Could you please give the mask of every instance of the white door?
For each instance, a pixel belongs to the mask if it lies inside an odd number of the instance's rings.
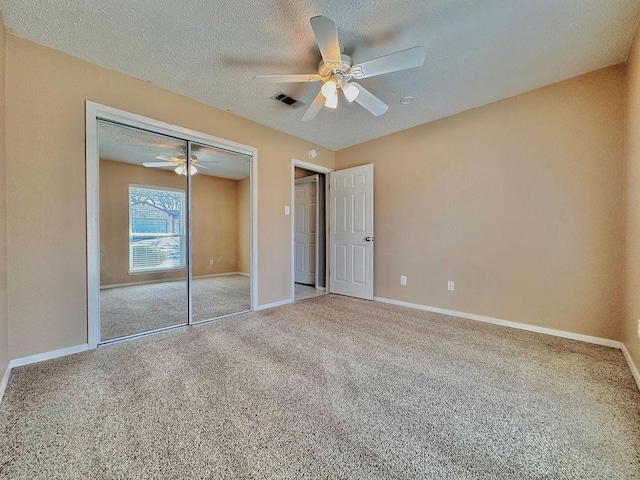
[[[373,164],[332,172],[330,176],[331,219],[330,224],[330,292],[372,300],[373,296],[373,176]]]
[[[315,285],[316,275],[316,224],[317,220],[316,193],[316,176],[296,180],[295,188],[294,225],[295,273],[295,282],[311,285]]]

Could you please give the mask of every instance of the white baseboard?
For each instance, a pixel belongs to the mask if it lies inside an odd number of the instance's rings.
[[[626,347],[624,343],[621,344],[621,349],[623,353],[628,365],[635,380],[637,386],[640,391],[640,372],[637,367],[633,360],[630,353]]]
[[[527,324],[462,312],[406,302],[380,297],[374,297],[375,301],[386,303],[437,313],[479,321],[513,328],[560,337],[606,346],[619,349],[621,348],[621,342],[604,338],[591,336]]]
[[[317,286],[316,287],[315,286],[316,290],[322,291],[326,291],[325,287],[321,287]]]
[[[56,350],[21,358],[14,359],[9,362],[9,367],[13,368],[30,364],[65,356],[89,350],[88,344],[82,344],[71,347]]]
[[[1,381],[0,384],[0,403],[1,403],[9,378],[11,370],[11,368],[10,364],[8,364]]]
[[[640,390],[640,373],[625,345],[621,342],[569,332],[542,327],[473,314],[449,310],[379,297],[374,297],[375,301],[458,317],[514,328],[566,338],[621,349],[637,385]],[[89,350],[88,343],[75,346],[11,360],[8,365],[0,383],[0,403],[2,400],[12,368],[61,357]],[[293,299],[279,301],[257,306],[254,311],[264,310],[293,303]]]
[[[0,402],[2,401],[11,371],[14,368],[47,360],[53,359],[89,350],[88,344],[82,344],[80,345],[74,346],[25,357],[14,359],[10,361],[5,372],[1,382],[0,383]]]
[[[266,304],[258,305],[254,310],[254,311],[258,311],[276,307],[285,305],[293,303],[293,299],[287,299],[285,300],[279,301]]]
[[[142,281],[122,283],[105,285],[100,285],[100,290],[104,290],[124,287],[145,285],[149,284],[164,283],[186,281],[186,278],[164,278],[166,279],[161,279],[150,281]]]
[[[194,276],[193,279],[211,278],[213,277],[230,276],[237,275],[246,276],[250,276],[250,274],[243,272],[233,271],[235,272],[228,272],[213,274],[202,275]]]
[[[142,281],[125,283],[113,284],[108,285],[100,286],[100,290],[104,290],[108,289],[152,284],[173,282],[186,281],[186,278],[164,278],[166,279],[150,280]],[[242,272],[226,272],[224,273],[212,274],[195,276],[192,278],[197,279],[207,278],[236,275],[250,276],[250,274]]]

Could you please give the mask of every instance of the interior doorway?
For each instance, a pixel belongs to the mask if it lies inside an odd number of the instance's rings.
[[[327,183],[330,170],[304,162],[294,160],[292,170],[292,300],[297,301],[325,294],[328,290],[327,279]]]

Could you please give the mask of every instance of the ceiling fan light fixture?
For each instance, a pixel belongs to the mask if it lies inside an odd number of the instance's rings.
[[[364,87],[356,83],[349,85],[348,81],[352,79],[362,79],[419,67],[424,64],[426,53],[423,47],[418,46],[395,52],[354,65],[350,56],[344,54],[339,41],[336,23],[332,18],[319,15],[311,18],[310,22],[313,33],[322,58],[319,64],[317,74],[307,74],[263,75],[255,76],[254,79],[269,83],[282,82],[324,82],[313,101],[308,107],[301,120],[306,122],[314,119],[321,110],[323,105],[329,108],[337,108],[339,91],[341,89],[345,97],[350,102],[355,101],[375,116],[379,116],[385,113],[389,107]]]
[[[337,91],[331,95],[326,97],[325,103],[325,107],[329,108],[336,109],[338,105],[338,95]]]
[[[337,93],[337,84],[335,80],[327,80],[329,81],[325,82],[321,88],[322,94],[328,99]],[[331,107],[334,108],[336,107]]]
[[[186,172],[187,170],[186,165],[181,165],[177,167],[174,170],[177,174],[186,176]],[[197,168],[195,166],[191,165],[189,171],[190,175],[194,176],[197,172]]]
[[[344,83],[342,89],[346,99],[350,102],[353,102],[358,96],[360,92],[360,91],[357,86],[358,85],[348,83]]]

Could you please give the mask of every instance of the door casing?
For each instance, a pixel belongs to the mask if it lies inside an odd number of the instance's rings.
[[[325,235],[328,240],[329,230],[329,186],[328,175],[335,170],[323,166],[293,158],[291,164],[291,207],[295,206],[295,167],[299,167],[308,170],[325,175],[324,196],[325,218]],[[291,236],[290,241],[291,263],[291,293],[290,302],[295,302],[295,252],[294,248],[295,244],[295,223],[293,220],[293,209],[291,209],[292,218],[291,219]],[[325,240],[325,291],[329,292],[329,242]]]

